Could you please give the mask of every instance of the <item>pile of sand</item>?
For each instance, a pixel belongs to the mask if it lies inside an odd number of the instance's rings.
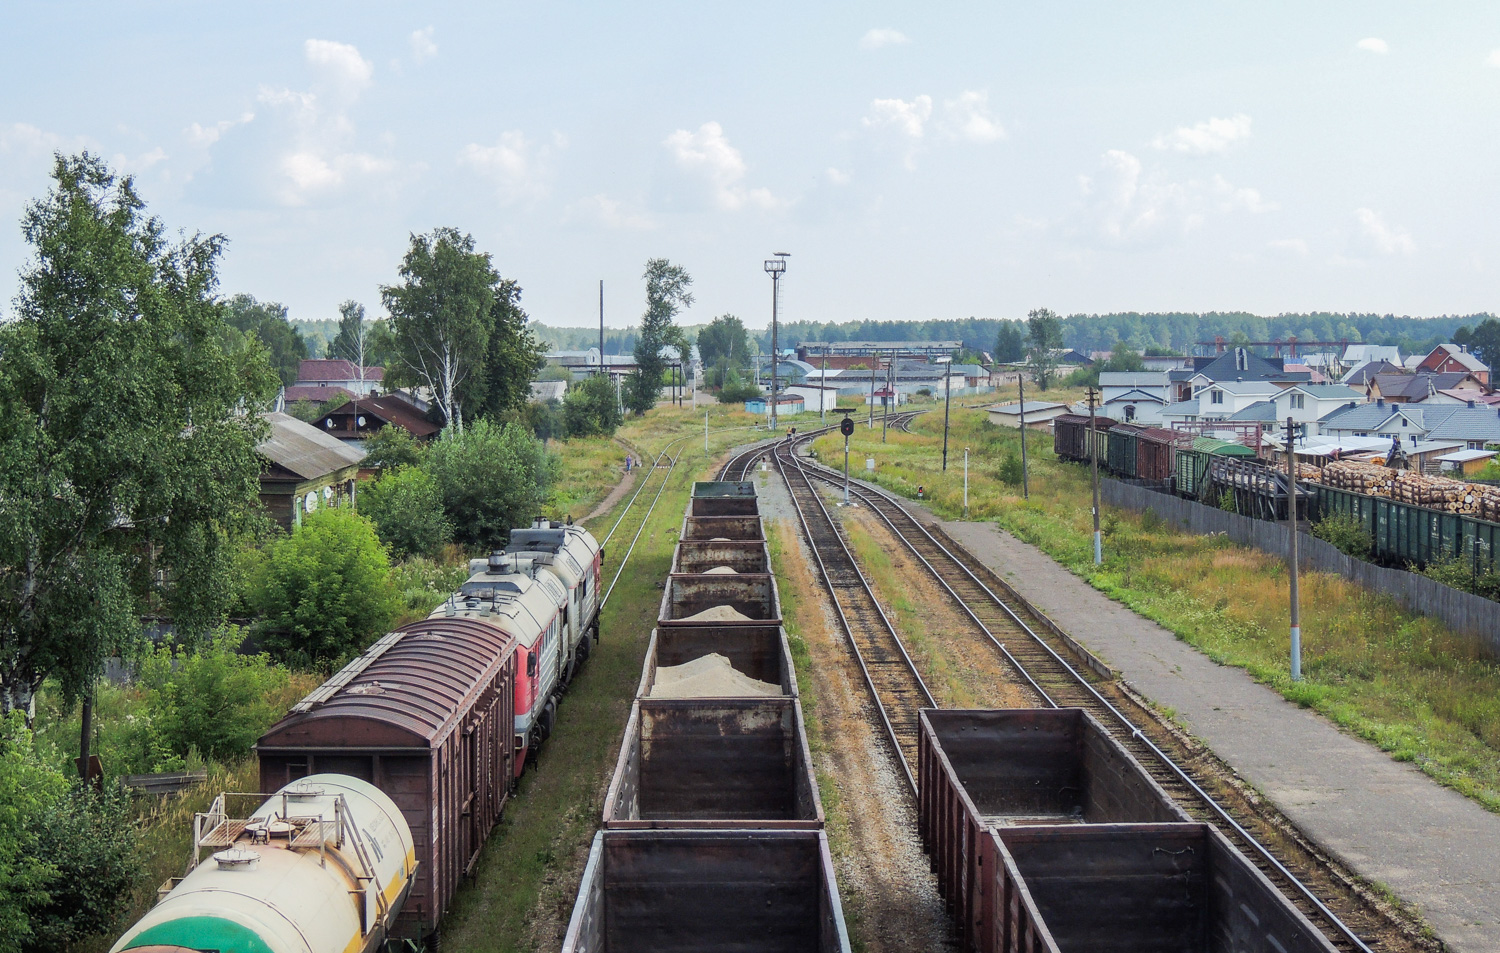
[[[733,541],[726,537],[714,537],[708,541]]]
[[[734,574],[738,574],[736,570],[728,566],[719,566],[706,570],[704,574],[725,575]]]
[[[711,653],[681,665],[659,667],[649,696],[655,698],[707,698],[711,697],[780,696],[782,692],[780,686],[751,678],[734,669],[726,657],[716,653]]]
[[[684,619],[681,621],[700,622],[739,622],[756,621],[728,605],[721,605],[706,609]]]

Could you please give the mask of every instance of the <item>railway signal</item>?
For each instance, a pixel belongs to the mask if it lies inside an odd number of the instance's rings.
[[[845,415],[839,425],[839,430],[844,438],[844,499],[840,505],[847,506],[851,505],[849,497],[849,440],[854,431],[854,423],[846,410]]]

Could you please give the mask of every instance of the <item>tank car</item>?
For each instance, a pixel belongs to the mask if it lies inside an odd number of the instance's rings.
[[[562,680],[565,686],[589,655],[593,643],[599,640],[599,615],[602,592],[602,549],[591,533],[579,526],[555,522],[538,517],[530,527],[514,529],[505,552],[521,556],[529,556],[533,562],[556,575],[567,590],[568,597],[564,620],[567,655]],[[482,561],[471,561],[471,573],[485,568]]]
[[[112,947],[111,953],[184,953],[206,950],[234,953],[370,953],[381,947],[409,892],[416,866],[412,833],[393,801],[372,785],[344,775],[318,773],[283,787],[244,818],[232,814],[233,802],[253,795],[219,795],[208,813],[195,815],[193,864],[186,876],[171,883],[170,891]],[[206,860],[201,860],[204,849],[214,851]]]
[[[459,589],[428,618],[455,617],[474,619],[499,628],[516,639],[516,672],[514,694],[515,776],[520,777],[528,756],[533,755],[550,734],[556,719],[557,699],[566,684],[563,679],[569,658],[562,619],[568,604],[568,594],[562,580],[527,553],[493,552]]]

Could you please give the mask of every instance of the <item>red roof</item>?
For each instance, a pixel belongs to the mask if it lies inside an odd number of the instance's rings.
[[[289,404],[304,400],[314,403],[325,403],[337,396],[342,395],[351,398],[355,396],[352,392],[341,386],[323,386],[299,384],[294,384],[284,388],[284,401]]]
[[[419,438],[429,436],[441,430],[441,426],[430,421],[418,410],[404,401],[390,396],[357,398],[328,412],[323,419],[331,417],[346,417],[358,414],[374,417],[386,424],[399,426]]]
[[[351,361],[340,359],[309,359],[299,361],[298,384],[314,384],[333,381],[359,381],[360,377],[358,366]],[[383,382],[384,367],[365,367],[364,381],[369,382]]]

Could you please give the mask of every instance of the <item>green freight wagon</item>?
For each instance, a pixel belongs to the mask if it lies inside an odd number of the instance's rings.
[[[1346,514],[1356,517],[1373,539],[1372,558],[1389,563],[1424,565],[1442,558],[1479,559],[1481,571],[1487,560],[1494,564],[1500,542],[1500,524],[1461,515],[1316,484],[1317,505],[1321,515]]]
[[[1107,433],[1107,468],[1114,476],[1127,479],[1137,478],[1138,448],[1138,435],[1146,428],[1128,424],[1118,424]]]
[[[1191,448],[1177,448],[1177,484],[1179,494],[1187,498],[1199,499],[1204,492],[1210,459],[1214,455],[1226,456],[1255,457],[1255,451],[1240,444],[1203,436],[1194,438]]]

